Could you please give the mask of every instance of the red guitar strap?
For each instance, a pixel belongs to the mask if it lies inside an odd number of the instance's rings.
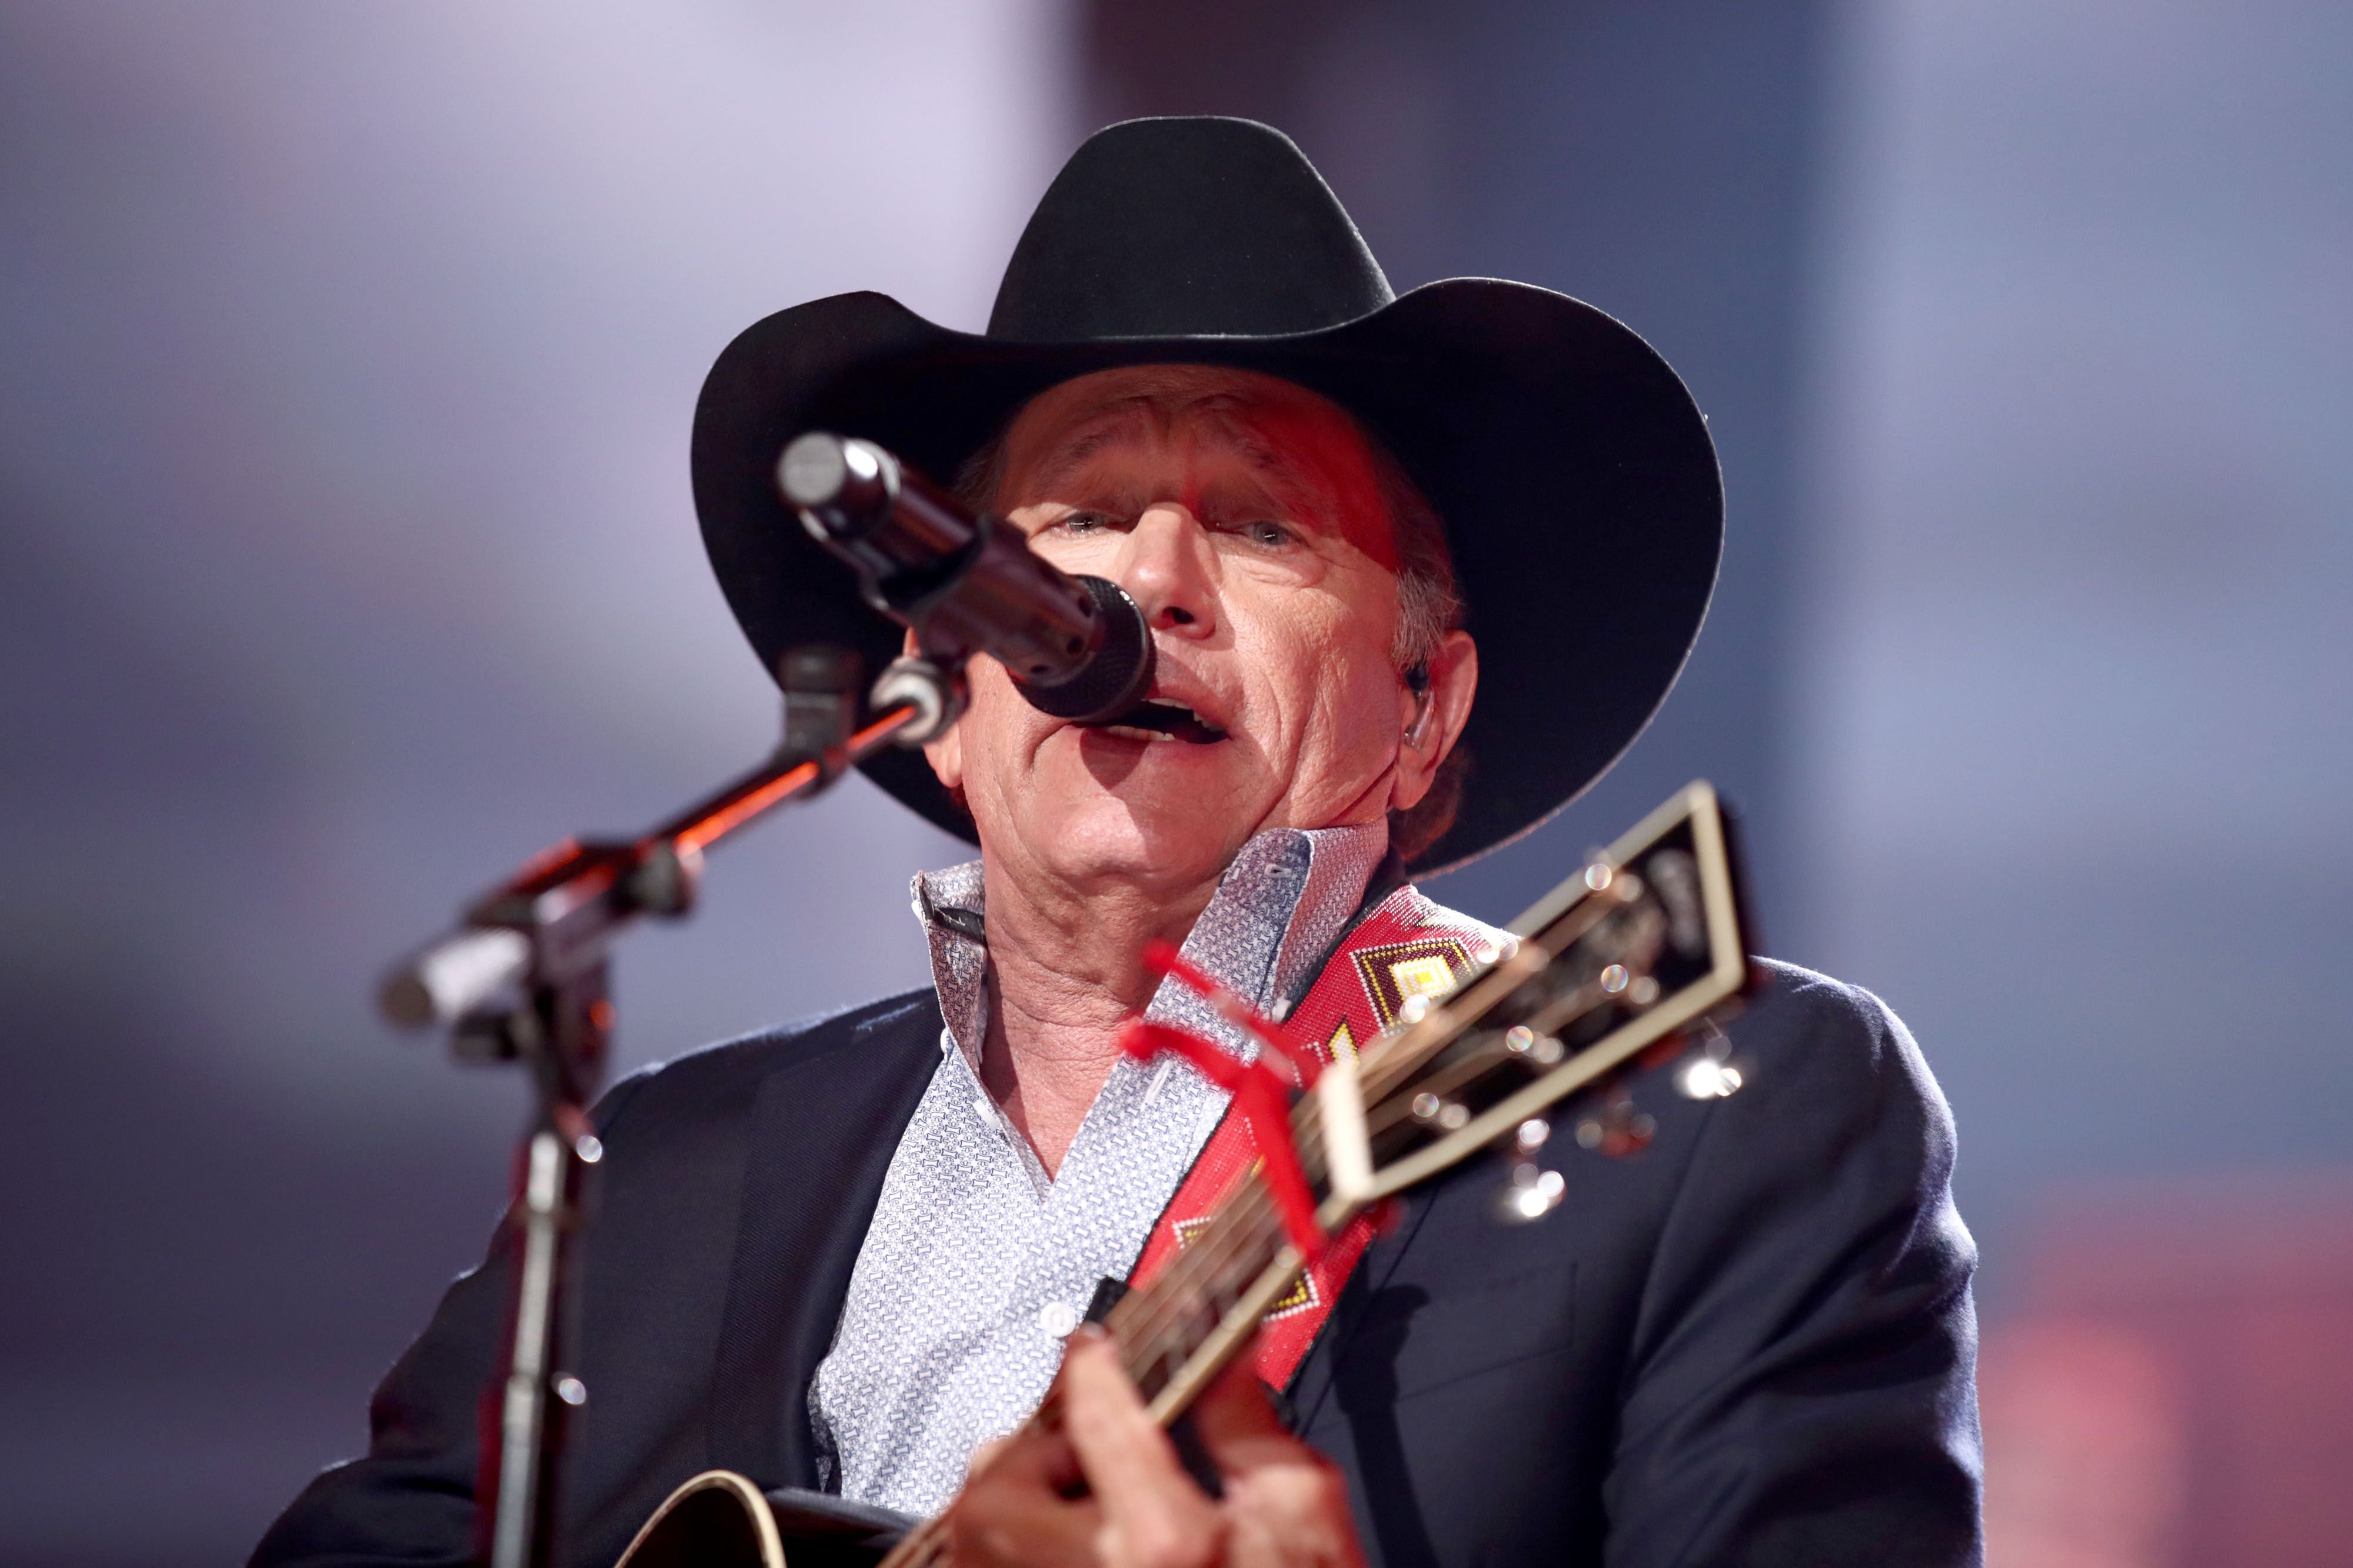
[[[1344,938],[1286,1022],[1293,1037],[1311,1043],[1324,1060],[1354,1059],[1359,1042],[1368,1042],[1394,1022],[1408,998],[1451,991],[1475,968],[1493,962],[1505,933],[1438,905],[1409,885],[1389,894]],[[1377,1228],[1377,1215],[1368,1211],[1335,1234],[1291,1293],[1266,1316],[1259,1336],[1255,1369],[1263,1382],[1282,1388],[1295,1373]],[[1261,1156],[1246,1119],[1229,1109],[1148,1237],[1129,1284],[1141,1288],[1201,1230],[1239,1181],[1257,1165]]]

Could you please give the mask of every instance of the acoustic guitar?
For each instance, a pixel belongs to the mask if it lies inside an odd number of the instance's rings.
[[[1683,1071],[1686,1093],[1728,1094],[1740,1081],[1715,1026],[1737,1009],[1753,986],[1736,857],[1727,819],[1712,787],[1701,781],[1684,788],[1513,923],[1514,943],[1442,997],[1419,998],[1353,1063],[1329,1067],[1291,1108],[1292,1136],[1327,1236],[1361,1212],[1501,1142],[1529,1149],[1542,1135],[1526,1125],[1560,1102],[1681,1055],[1694,1041],[1707,1041]],[[1262,1179],[1245,1176],[1198,1236],[1145,1285],[1120,1298],[1101,1321],[1156,1420],[1167,1426],[1249,1345],[1263,1316],[1292,1289],[1305,1266]],[[763,1489],[741,1475],[714,1469],[683,1483],[638,1532],[617,1568],[832,1568],[851,1564],[933,1568],[952,1557],[943,1517],[920,1521],[831,1496]],[[1504,1217],[1537,1217],[1559,1200],[1561,1178],[1521,1158],[1502,1194]],[[1578,1139],[1607,1149],[1640,1146],[1641,1127],[1624,1118],[1587,1121]],[[1054,1421],[1051,1403],[1032,1423]]]

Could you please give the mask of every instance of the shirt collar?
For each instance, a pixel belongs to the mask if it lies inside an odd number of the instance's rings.
[[[1254,836],[1239,851],[1182,947],[1183,956],[1266,1012],[1292,1004],[1348,928],[1388,845],[1385,817],[1368,823],[1324,829],[1271,829]],[[977,1078],[987,1022],[987,952],[982,863],[976,860],[913,879],[913,909],[926,931],[934,984],[947,1028],[942,1049],[958,1048]],[[1206,1036],[1247,1058],[1255,1047],[1188,990],[1172,979],[1162,983],[1145,1016]]]

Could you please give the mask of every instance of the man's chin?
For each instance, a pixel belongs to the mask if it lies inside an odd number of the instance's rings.
[[[1200,796],[1180,801],[1154,798],[1158,791],[1134,801],[1107,793],[1053,810],[1034,796],[1004,826],[1018,842],[1022,858],[1071,884],[1134,883],[1182,885],[1220,873],[1250,833],[1250,822],[1234,813],[1212,810]],[[993,837],[984,824],[984,837]]]

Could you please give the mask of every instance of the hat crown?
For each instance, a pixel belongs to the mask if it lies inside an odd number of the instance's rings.
[[[1386,277],[1336,196],[1289,136],[1258,122],[1221,116],[1130,120],[1098,132],[1075,152],[1040,200],[1008,263],[987,331],[991,339],[1035,342],[1223,335],[1267,336],[1324,330],[1372,313],[1395,298]]]

